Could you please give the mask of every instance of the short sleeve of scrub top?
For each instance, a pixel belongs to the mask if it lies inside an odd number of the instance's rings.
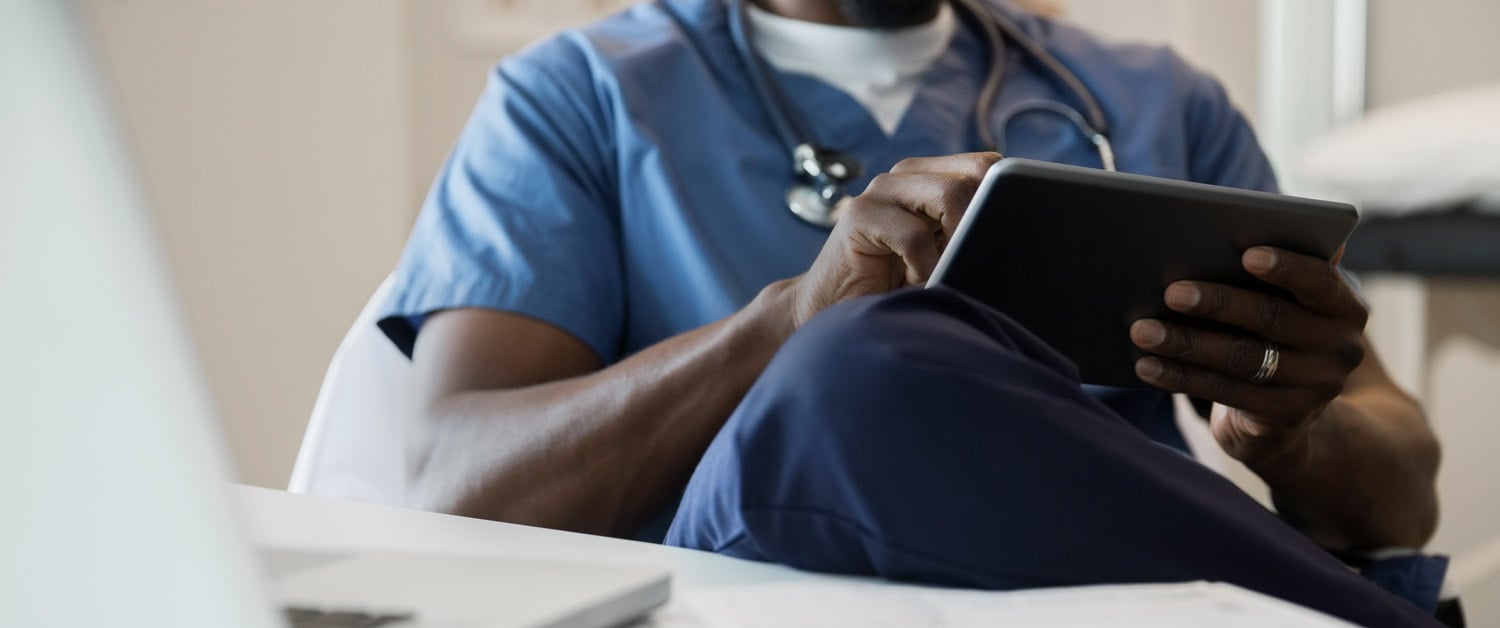
[[[431,189],[396,273],[396,291],[385,306],[379,327],[409,357],[423,319],[434,310],[471,307],[506,311],[552,323],[579,339],[607,363],[618,350],[624,312],[617,218],[609,210],[615,185],[606,152],[610,131],[590,82],[588,65],[580,51],[565,38],[554,38],[501,63],[494,71],[467,125]]]
[[[1187,67],[1189,88],[1186,115],[1186,133],[1190,140],[1188,166],[1190,179],[1202,183],[1277,193],[1279,188],[1275,173],[1247,120],[1234,105],[1222,85],[1215,78]]]

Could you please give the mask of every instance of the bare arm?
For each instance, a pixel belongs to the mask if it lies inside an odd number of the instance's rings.
[[[1432,537],[1438,522],[1438,505],[1434,486],[1441,452],[1419,404],[1400,390],[1389,377],[1373,352],[1367,352],[1364,362],[1350,376],[1344,393],[1334,400],[1286,450],[1248,464],[1272,487],[1276,505],[1282,516],[1322,546],[1338,550],[1376,549],[1390,546],[1420,548]]]
[[[466,309],[434,313],[424,324],[413,355],[424,393],[425,411],[410,437],[412,499],[421,507],[472,516],[595,533],[626,535],[638,528],[686,483],[702,452],[788,335],[817,312],[843,300],[925,282],[982,177],[999,155],[984,153],[907,161],[873,181],[864,194],[847,202],[846,213],[808,273],[767,286],[751,304],[723,321],[668,339],[606,369],[582,342],[550,324],[508,313]]]
[[[451,310],[434,315],[425,323],[414,354],[427,404],[426,419],[413,437],[415,494],[421,507],[472,516],[604,534],[625,535],[639,527],[686,479],[709,442],[791,329],[784,314],[785,284],[773,284],[745,309],[726,319],[660,343],[603,371],[593,353],[580,341],[552,325],[513,314],[482,310]]]

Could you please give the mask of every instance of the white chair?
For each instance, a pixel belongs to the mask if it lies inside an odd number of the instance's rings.
[[[393,280],[388,276],[360,313],[331,360],[302,442],[288,488],[292,492],[393,505],[406,505],[406,471],[405,434],[410,421],[417,413],[417,394],[414,370],[409,360],[376,327],[379,309],[392,289]]]

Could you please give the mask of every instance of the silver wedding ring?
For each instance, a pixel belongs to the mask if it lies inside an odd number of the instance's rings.
[[[1258,371],[1250,378],[1251,382],[1257,384],[1267,383],[1275,374],[1278,368],[1280,359],[1280,353],[1274,344],[1267,343],[1263,359]]]

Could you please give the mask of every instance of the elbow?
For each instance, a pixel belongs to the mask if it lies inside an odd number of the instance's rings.
[[[406,433],[404,458],[405,502],[408,507],[421,510],[446,514],[462,514],[463,503],[444,479],[445,473],[438,462],[445,457],[438,450],[445,439],[443,433],[444,422],[436,410],[434,403],[416,413]]]
[[[537,499],[535,484],[515,458],[516,452],[497,451],[483,444],[487,442],[462,415],[438,402],[416,416],[408,432],[405,469],[407,507],[425,511],[465,517],[547,527],[565,527],[538,515],[531,506]]]
[[[1430,431],[1424,431],[1422,436],[1414,445],[1412,454],[1413,464],[1412,474],[1422,496],[1411,534],[1415,543],[1412,547],[1423,547],[1432,539],[1436,532],[1440,519],[1440,502],[1437,490],[1437,477],[1441,466],[1442,452],[1441,444]]]
[[[1390,496],[1405,495],[1385,506],[1393,511],[1390,516],[1378,518],[1385,524],[1379,526],[1372,539],[1381,541],[1368,546],[1373,547],[1396,547],[1420,549],[1426,546],[1435,535],[1440,519],[1440,507],[1437,489],[1437,478],[1442,455],[1440,443],[1429,431],[1423,430],[1420,434],[1410,439],[1402,455],[1401,476],[1396,480],[1403,489],[1389,492]]]
[[[1440,506],[1437,483],[1443,455],[1441,443],[1431,428],[1420,402],[1402,392],[1399,404],[1388,414],[1403,419],[1395,424],[1401,426],[1393,435],[1393,442],[1398,444],[1392,451],[1395,457],[1390,461],[1394,474],[1386,476],[1389,483],[1386,493],[1390,499],[1385,506],[1393,511],[1392,516],[1379,518],[1388,524],[1381,527],[1380,537],[1387,542],[1382,546],[1421,549],[1429,543],[1436,533],[1440,520]]]

